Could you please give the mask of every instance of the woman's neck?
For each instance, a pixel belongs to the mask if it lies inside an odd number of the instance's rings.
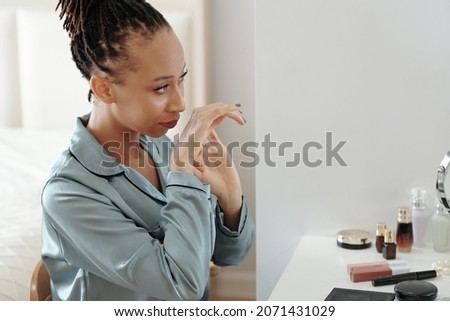
[[[114,119],[109,111],[108,106],[102,106],[94,105],[88,122],[86,127],[99,143],[109,152],[111,156],[115,158],[117,162],[127,165],[134,159],[136,159],[140,157],[142,151],[139,142],[140,134],[136,132],[132,132],[125,128]]]

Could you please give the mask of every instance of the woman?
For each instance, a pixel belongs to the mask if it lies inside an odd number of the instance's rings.
[[[176,143],[172,144],[165,134],[174,127],[184,109],[183,84],[187,71],[182,46],[165,18],[144,0],[77,0],[60,0],[57,8],[71,39],[72,57],[83,76],[89,81],[92,110],[89,114],[78,118],[71,144],[52,168],[42,195],[43,217],[42,257],[50,273],[53,300],[187,300],[208,299],[209,261],[221,266],[240,264],[254,241],[254,229],[242,193],[239,177],[214,129],[227,117],[241,125],[245,123],[237,105],[218,103],[195,109]],[[205,158],[206,147],[214,149],[214,163]]]

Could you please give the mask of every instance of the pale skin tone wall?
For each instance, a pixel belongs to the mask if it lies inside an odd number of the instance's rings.
[[[90,79],[90,85],[94,95],[92,113],[87,128],[101,144],[113,141],[121,143],[122,148],[114,150],[116,161],[134,168],[150,181],[155,188],[160,189],[159,177],[150,156],[139,148],[124,148],[134,142],[138,142],[140,134],[156,137],[162,136],[175,126],[185,108],[183,83],[187,72],[183,49],[176,35],[170,30],[164,29],[159,31],[149,40],[136,35],[129,39],[127,47],[131,62],[126,68],[121,68],[119,74],[114,78],[102,72],[95,72]],[[175,147],[170,167],[174,171],[182,171],[198,177],[203,183],[209,183],[224,213],[224,223],[231,230],[237,229],[242,201],[242,191],[240,179],[235,167],[214,129],[226,118],[230,118],[240,125],[244,126],[245,122],[236,104],[214,103],[206,106],[195,108]],[[209,162],[204,162],[203,147],[212,142],[219,153],[215,154],[214,161],[221,166],[206,166]],[[130,142],[123,142],[125,136]]]

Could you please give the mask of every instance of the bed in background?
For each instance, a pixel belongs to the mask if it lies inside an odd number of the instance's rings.
[[[0,51],[0,128],[0,300],[28,300],[31,274],[36,263],[40,258],[40,237],[41,217],[40,194],[48,169],[62,151],[68,146],[76,116],[89,112],[90,107],[87,101],[88,84],[81,76],[70,57],[69,40],[54,10],[57,1],[44,0],[40,1],[30,0],[0,0],[0,41],[2,45]],[[163,13],[172,25],[184,46],[188,67],[190,71],[186,87],[186,106],[202,105],[205,101],[204,31],[204,0],[160,0],[150,2]],[[170,132],[175,134],[183,124],[182,122]]]

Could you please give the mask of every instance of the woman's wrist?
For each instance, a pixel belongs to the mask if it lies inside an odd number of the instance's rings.
[[[230,193],[226,196],[218,196],[218,202],[221,209],[224,215],[224,225],[231,230],[235,232],[238,228],[240,219],[240,215],[242,208],[242,192],[233,192],[235,193]]]
[[[175,151],[172,155],[172,159],[170,165],[170,170],[173,171],[180,171],[188,173],[192,175],[194,175],[195,171],[193,166],[189,161],[187,155],[181,155],[181,152],[175,153]]]

